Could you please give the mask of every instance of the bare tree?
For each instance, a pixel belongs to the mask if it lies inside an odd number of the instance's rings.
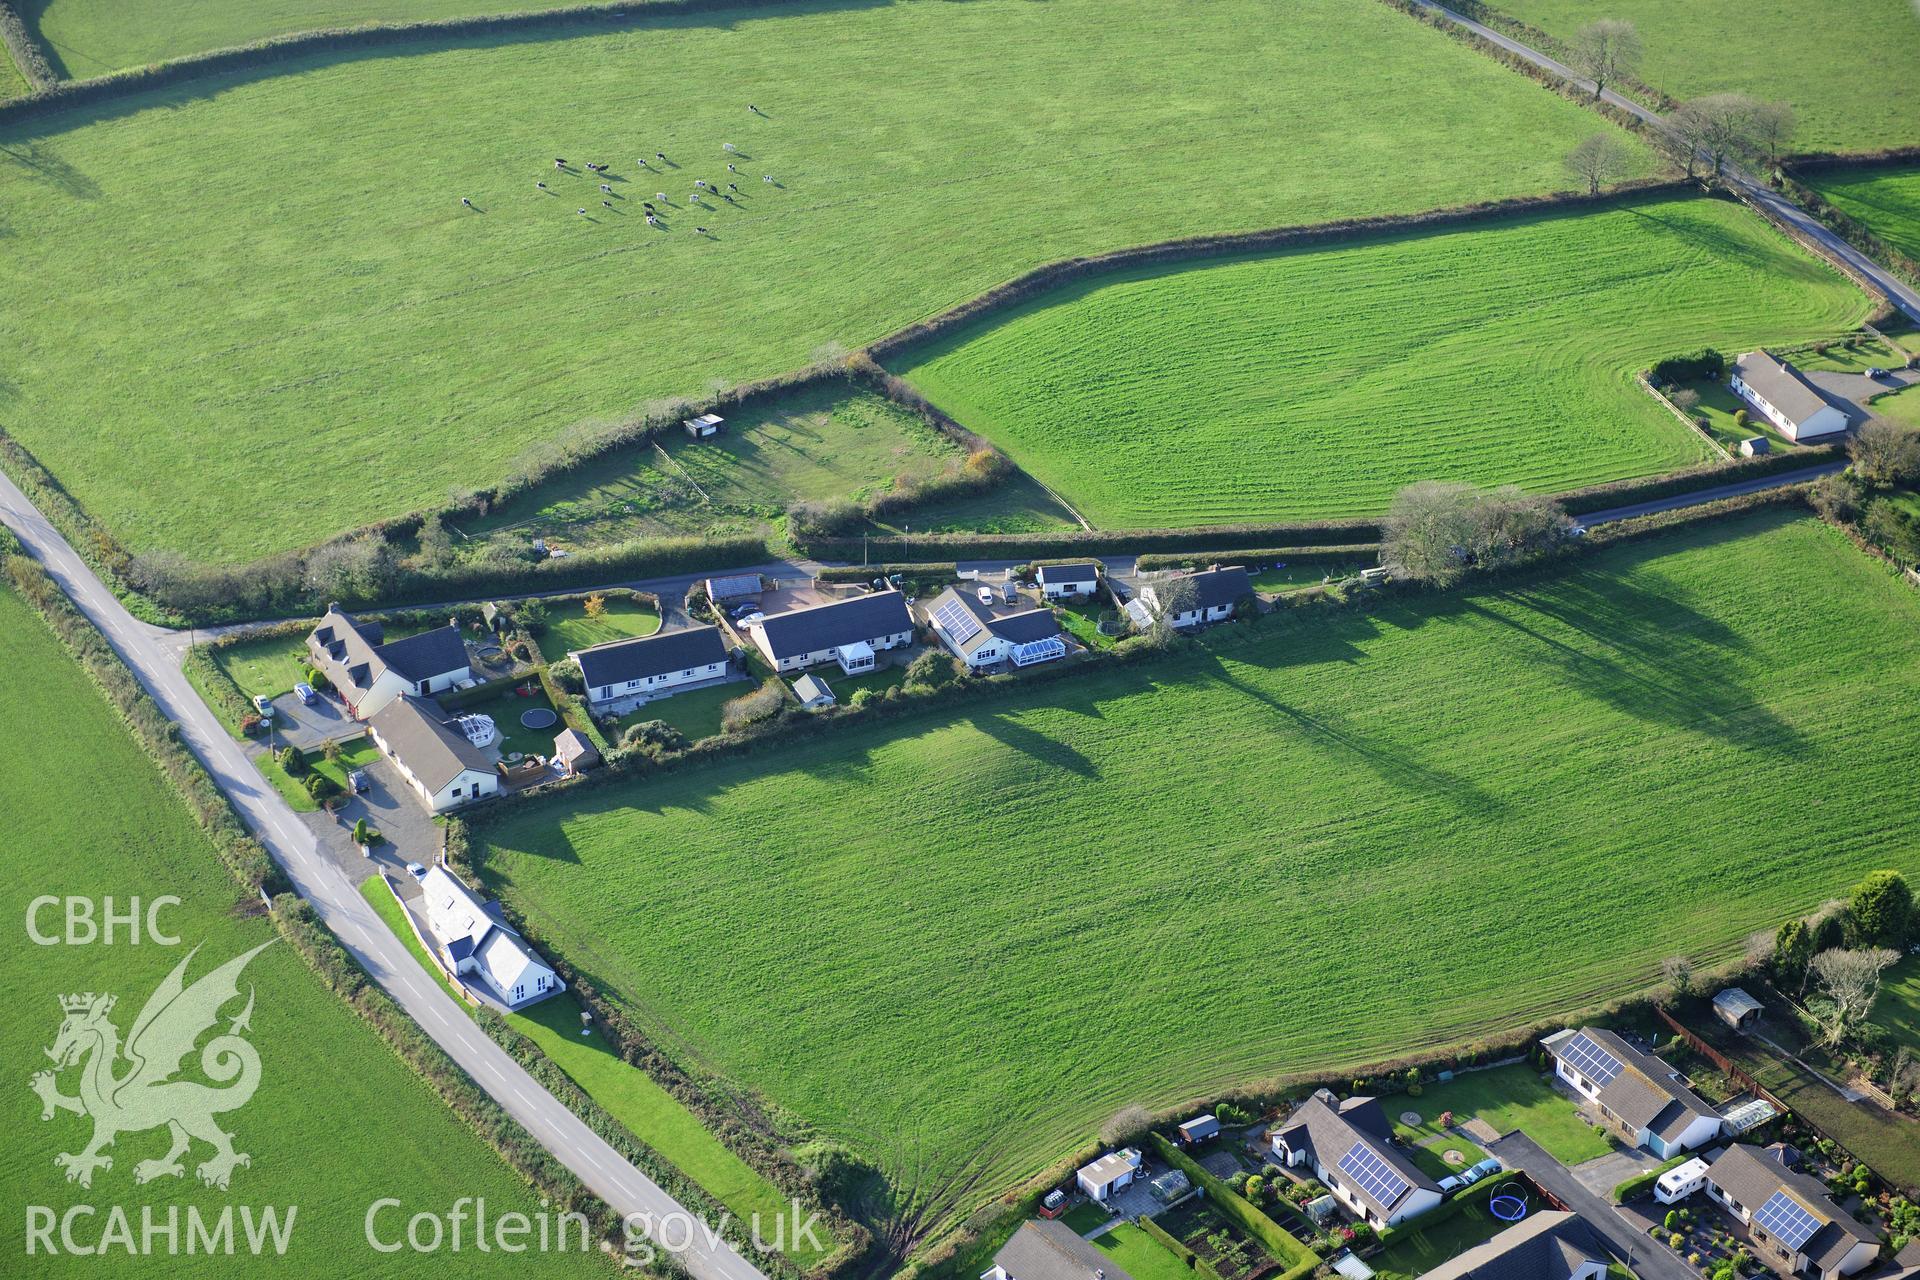
[[[1684,414],[1690,414],[1701,404],[1701,394],[1691,387],[1681,387],[1667,393],[1668,400]]]
[[[1728,92],[1708,95],[1685,104],[1668,118],[1668,127],[1708,161],[1710,175],[1718,179],[1728,162],[1757,152],[1759,148],[1756,119],[1762,104],[1748,95]]]
[[[1155,647],[1166,647],[1176,636],[1175,620],[1180,614],[1194,609],[1199,595],[1190,575],[1175,574],[1151,584],[1154,612],[1152,624],[1145,634]]]
[[[1751,970],[1761,969],[1773,961],[1776,953],[1777,933],[1772,930],[1762,929],[1749,934],[1744,944],[1744,957],[1745,967]]]
[[[1105,1145],[1114,1146],[1137,1139],[1145,1134],[1150,1124],[1150,1116],[1144,1107],[1133,1105],[1121,1109],[1102,1126],[1099,1132],[1100,1141]]]
[[[1790,103],[1781,102],[1759,103],[1753,114],[1752,133],[1754,142],[1763,153],[1769,166],[1775,164],[1791,142],[1797,123],[1795,113]]]
[[[1611,133],[1596,133],[1583,140],[1568,153],[1564,163],[1569,173],[1587,183],[1590,195],[1597,195],[1605,184],[1616,181],[1630,171],[1631,154],[1622,142]]]
[[[1642,44],[1635,25],[1631,21],[1620,19],[1599,19],[1581,28],[1574,38],[1570,60],[1574,68],[1593,81],[1595,96],[1599,96],[1607,86],[1636,71],[1642,55]]]
[[[1693,994],[1696,971],[1692,960],[1684,955],[1674,955],[1663,960],[1661,967],[1663,978],[1670,988],[1675,998],[1683,999]]]
[[[1853,473],[1863,481],[1875,487],[1892,487],[1920,475],[1920,430],[1902,425],[1884,417],[1874,416],[1861,426],[1849,444]]]
[[[1447,586],[1457,581],[1470,567],[1475,524],[1474,510],[1479,494],[1470,485],[1425,481],[1403,488],[1396,496],[1383,527],[1382,563],[1396,576]]]
[[[1884,971],[1899,960],[1899,954],[1891,948],[1841,949],[1836,948],[1822,952],[1814,957],[1811,967],[1825,1000],[1812,1009],[1819,1025],[1822,1047],[1835,1048],[1868,1018],[1877,997]]]

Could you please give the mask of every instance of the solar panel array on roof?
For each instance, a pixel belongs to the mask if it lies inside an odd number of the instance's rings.
[[[1620,1060],[1597,1044],[1583,1032],[1574,1037],[1561,1052],[1560,1057],[1597,1085],[1604,1087],[1620,1075],[1624,1068]]]
[[[963,604],[956,600],[943,605],[935,614],[935,622],[945,632],[952,643],[956,645],[964,644],[983,628],[977,617]]]
[[[1775,1191],[1754,1214],[1754,1221],[1775,1237],[1788,1249],[1797,1252],[1819,1231],[1823,1223],[1784,1191]]]
[[[1338,1167],[1351,1176],[1362,1190],[1382,1206],[1392,1206],[1410,1188],[1406,1180],[1373,1149],[1363,1144],[1357,1144],[1339,1159]]]

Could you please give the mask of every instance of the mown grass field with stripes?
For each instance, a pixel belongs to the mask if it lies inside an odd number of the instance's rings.
[[[562,27],[276,62],[256,71],[190,82],[0,130],[0,197],[9,270],[0,274],[0,422],[133,549],[172,548],[205,560],[243,560],[446,499],[449,488],[491,483],[577,423],[807,365],[828,343],[866,343],[1051,260],[1181,236],[1429,208],[1564,187],[1563,152],[1600,126],[1590,114],[1384,5],[1300,0],[1276,23],[1265,0],[1169,6],[1162,0],[916,0],[884,5],[821,3]],[[737,200],[688,205],[696,179],[741,187]],[[1419,126],[1382,103],[1417,82]],[[666,225],[648,227],[640,202],[654,201]],[[615,166],[606,179],[578,168],[587,160]]]
[[[1920,735],[1920,596],[1813,519],[1773,511],[1594,553],[1535,578],[1443,597],[1385,599],[1369,610],[1278,615],[1236,643],[1013,691],[720,764],[568,794],[482,819],[475,841],[487,880],[674,1053],[748,1084],[884,1165],[906,1203],[961,1210],[1078,1148],[1122,1105],[1165,1106],[1289,1071],[1336,1071],[1558,1016],[1651,984],[1665,955],[1728,959],[1746,934],[1833,896],[1876,865],[1920,871],[1920,816],[1906,800]]]
[[[1913,109],[1911,87],[1920,77],[1920,13],[1909,0],[1850,0],[1841,10],[1818,0],[1609,0],[1602,6],[1588,0],[1492,0],[1489,7],[1510,14],[1563,41],[1571,41],[1583,26],[1601,17],[1634,21],[1645,49],[1639,79],[1680,100],[1717,92],[1743,92],[1765,100],[1785,100],[1793,106],[1801,123],[1789,151],[1865,151],[1920,143],[1920,121]]]
[[[1053,291],[894,359],[895,367],[945,411],[991,439],[1095,523],[1109,527],[1183,526],[1378,513],[1400,486],[1424,478],[1552,490],[1663,472],[1706,459],[1704,442],[1635,384],[1633,375],[1665,356],[1712,345],[1733,353],[1760,343],[1834,334],[1857,323],[1869,309],[1863,293],[1736,205],[1704,199],[1664,199],[1177,268],[1133,271]]]
[[[247,897],[95,686],[18,596],[0,587],[0,720],[15,730],[0,735],[0,806],[8,827],[8,874],[0,893],[13,955],[32,958],[16,977],[2,1018],[12,1078],[0,1095],[0,1123],[9,1137],[0,1156],[0,1197],[9,1206],[0,1245],[15,1260],[25,1259],[27,1206],[98,1208],[72,1220],[77,1243],[99,1244],[112,1206],[125,1205],[138,1243],[143,1205],[161,1222],[178,1212],[177,1257],[158,1236],[154,1256],[133,1259],[121,1248],[90,1257],[40,1249],[20,1273],[48,1276],[250,1277],[256,1275],[422,1277],[446,1275],[446,1254],[376,1253],[366,1243],[365,1218],[377,1199],[400,1197],[405,1211],[381,1210],[374,1223],[382,1241],[404,1238],[407,1217],[421,1208],[444,1214],[460,1196],[486,1196],[492,1213],[539,1211],[538,1197],[281,941],[275,941],[242,972],[239,998],[223,1007],[223,1032],[253,991],[250,1040],[260,1056],[260,1084],[249,1102],[217,1118],[252,1163],[234,1171],[228,1191],[204,1187],[195,1172],[212,1148],[196,1141],[181,1176],[135,1184],[136,1164],[166,1154],[165,1127],[121,1132],[89,1189],[66,1182],[54,1156],[81,1151],[93,1130],[89,1119],[63,1111],[43,1122],[41,1101],[26,1085],[62,1026],[61,995],[92,991],[118,997],[110,1018],[126,1037],[150,995],[195,946],[188,982],[277,935],[254,899]],[[123,925],[114,944],[33,946],[25,934],[30,901],[43,895],[113,901],[115,911],[168,894],[181,900],[155,917],[180,944],[128,943]],[[224,1208],[241,1205],[295,1215],[285,1258],[187,1254],[186,1213],[196,1207],[212,1225]],[[599,1253],[512,1256],[473,1251],[470,1236],[460,1268],[483,1275],[606,1276]],[[187,1054],[179,1079],[212,1085],[196,1052]],[[61,935],[61,907],[39,912],[40,931]],[[61,1093],[77,1093],[77,1069],[59,1074]]]
[[[1910,257],[1920,260],[1920,166],[1908,167],[1849,168],[1811,175],[1809,184],[1841,210],[1865,224],[1891,246]]]

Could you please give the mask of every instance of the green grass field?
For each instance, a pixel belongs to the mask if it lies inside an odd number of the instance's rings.
[[[562,993],[506,1017],[504,1021],[536,1043],[542,1052],[622,1125],[660,1153],[744,1221],[767,1223],[765,1235],[772,1238],[772,1223],[788,1205],[775,1187],[729,1150],[676,1099],[642,1070],[622,1061],[595,1028],[582,1036],[582,1009],[571,993]],[[400,904],[378,875],[361,883],[361,893],[425,969],[453,995],[464,1000],[426,952]],[[809,1250],[792,1255],[802,1266],[811,1265],[822,1257]]]
[[[1571,1165],[1606,1154],[1610,1149],[1606,1139],[1580,1120],[1572,1102],[1545,1082],[1539,1073],[1523,1063],[1483,1071],[1465,1072],[1449,1082],[1427,1085],[1421,1098],[1396,1098],[1389,1109],[1406,1140],[1418,1141],[1442,1136],[1437,1121],[1442,1112],[1454,1111],[1456,1124],[1476,1115],[1503,1135],[1516,1129],[1524,1132],[1562,1162]],[[1404,1111],[1419,1112],[1425,1120],[1416,1126],[1400,1125],[1398,1117]]]
[[[1571,1011],[1643,987],[1676,948],[1721,960],[1751,931],[1824,900],[1876,865],[1920,866],[1910,855],[1920,820],[1899,802],[1920,736],[1920,599],[1824,525],[1765,514],[1598,554],[1539,580],[1436,599],[1383,599],[1367,611],[1275,616],[1249,646],[1008,691],[944,714],[845,730],[793,750],[577,793],[501,815],[476,836],[486,874],[592,982],[691,1060],[742,1081],[870,1155],[936,1211],[966,1200],[946,1175],[974,1172],[983,1197],[1061,1157],[1125,1104],[1170,1105],[1292,1070],[1337,1071]],[[1846,804],[1804,789],[1814,775],[1848,778]],[[1743,892],[1721,891],[1736,859]]]
[[[1876,414],[1910,426],[1920,427],[1920,388],[1910,388],[1893,394],[1876,398],[1871,403],[1872,410]]]
[[[1845,169],[1814,175],[1810,184],[1839,209],[1864,223],[1891,246],[1910,257],[1920,259],[1920,167],[1894,168],[1879,167],[1868,169]]]
[[[125,4],[110,0],[20,0],[15,6],[60,73],[73,80],[296,32],[383,22],[409,22],[555,8],[573,0],[170,0],[165,4]]]
[[[550,611],[547,630],[540,640],[542,652],[554,660],[570,651],[629,638],[649,636],[659,630],[660,619],[657,611],[644,603],[613,594],[605,599],[601,616],[594,618],[587,617],[584,601],[554,606]]]
[[[255,994],[250,1037],[261,1058],[261,1083],[250,1104],[219,1117],[253,1164],[236,1170],[227,1193],[201,1187],[193,1170],[211,1149],[197,1143],[184,1177],[135,1186],[134,1165],[166,1151],[165,1132],[123,1132],[89,1190],[65,1182],[53,1158],[85,1144],[89,1122],[64,1112],[48,1123],[25,1080],[60,1028],[62,994],[94,990],[118,995],[111,1019],[127,1034],[149,995],[191,948],[199,946],[188,981],[274,935],[101,697],[31,612],[14,595],[0,590],[0,718],[13,725],[58,726],[58,731],[0,735],[0,807],[9,822],[9,871],[0,904],[18,931],[31,899],[43,894],[112,897],[121,911],[130,897],[178,896],[160,919],[182,944],[33,946],[4,1027],[17,1075],[0,1108],[9,1139],[0,1161],[0,1193],[13,1208],[0,1242],[11,1256],[23,1257],[23,1205],[99,1205],[99,1217],[77,1220],[77,1238],[99,1240],[108,1205],[125,1204],[139,1232],[139,1205],[216,1215],[226,1205],[295,1207],[294,1231],[278,1272],[297,1277],[444,1275],[446,1255],[376,1254],[365,1243],[362,1220],[375,1199],[398,1195],[409,1208],[443,1212],[460,1196],[485,1195],[494,1211],[538,1209],[527,1189],[360,1020],[328,993],[283,942],[268,947],[244,971],[240,989]],[[487,1274],[605,1275],[598,1256],[517,1257],[468,1251],[460,1262]],[[147,1276],[253,1276],[266,1264],[245,1254],[232,1258],[179,1255],[138,1263]],[[36,1275],[99,1275],[105,1259],[63,1255],[22,1263]],[[183,1078],[200,1080],[198,1055],[189,1055]],[[406,1220],[389,1214],[379,1219],[383,1235]],[[58,931],[57,912],[42,913],[42,926]],[[60,1078],[63,1092],[75,1091],[71,1069]]]
[[[1159,0],[997,0],[821,3],[500,37],[475,37],[345,59],[315,57],[155,91],[0,130],[0,205],[8,212],[8,270],[0,275],[0,421],[132,548],[172,547],[202,559],[245,559],[443,500],[450,487],[490,482],[575,423],[805,365],[827,342],[863,343],[1061,257],[1188,235],[1420,209],[1564,187],[1563,152],[1600,126],[1590,114],[1384,5],[1299,0],[1277,24],[1264,0],[1170,6]],[[740,147],[740,202],[689,210],[694,179],[727,182],[725,142]],[[614,211],[588,175],[556,174],[553,157],[616,164]],[[1382,103],[1417,82],[1419,129]],[[667,229],[650,229],[636,208],[665,190]],[[678,168],[638,170],[659,149]]]
[[[1920,125],[1906,92],[1920,75],[1920,18],[1908,0],[1852,0],[1840,11],[1816,0],[1628,0],[1596,5],[1587,0],[1493,0],[1492,6],[1564,40],[1571,40],[1582,26],[1600,16],[1634,21],[1646,51],[1639,79],[1681,100],[1729,90],[1791,103],[1801,121],[1791,151],[1866,151],[1920,142]]]
[[[1534,217],[1431,235],[1388,238],[1174,270],[1133,271],[1057,291],[900,358],[901,371],[946,412],[991,439],[1100,526],[1140,527],[1367,514],[1383,510],[1399,486],[1425,478],[1554,490],[1666,471],[1705,459],[1705,444],[1635,386],[1632,375],[1667,355],[1712,344],[1727,350],[1850,329],[1869,309],[1862,293],[1733,203],[1675,198],[1636,202],[1593,213]]]
[[[1192,1280],[1193,1274],[1181,1259],[1143,1229],[1131,1223],[1121,1223],[1093,1241],[1094,1246],[1113,1260],[1114,1265],[1136,1280]]]
[[[578,546],[643,536],[682,534],[768,526],[795,500],[856,499],[958,470],[965,460],[959,448],[915,416],[877,395],[830,383],[805,387],[774,402],[731,414],[725,435],[697,443],[676,432],[659,447],[649,444],[623,449],[529,490],[467,528],[493,540],[525,541],[538,535],[560,545]]]

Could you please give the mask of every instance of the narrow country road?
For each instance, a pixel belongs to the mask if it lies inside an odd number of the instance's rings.
[[[426,972],[345,877],[318,849],[316,839],[259,773],[186,680],[166,641],[171,633],[134,619],[11,480],[0,474],[0,518],[113,646],[188,744],[316,913],[371,976],[499,1105],[615,1211],[657,1223],[678,1214],[688,1223],[699,1221],[552,1096],[505,1051],[481,1031],[458,1004]],[[677,1224],[673,1229],[674,1242],[691,1233],[693,1242],[675,1255],[697,1280],[766,1280],[765,1275],[724,1242]]]
[[[1828,257],[1871,283],[1879,292],[1916,322],[1920,322],[1920,292],[1883,268],[1818,221],[1792,201],[1737,168],[1728,165],[1722,175],[1729,186],[1768,217],[1798,232]],[[1478,35],[1542,69],[1590,92],[1594,84],[1567,66],[1529,46],[1430,0],[1416,0],[1422,7]],[[1664,117],[1613,90],[1603,90],[1601,100],[1656,128],[1666,128]]]
[[[1583,526],[1614,522],[1751,494],[1772,488],[1801,483],[1844,470],[1848,463],[1844,460],[1795,470],[1616,508],[1588,513],[1575,517]]]

